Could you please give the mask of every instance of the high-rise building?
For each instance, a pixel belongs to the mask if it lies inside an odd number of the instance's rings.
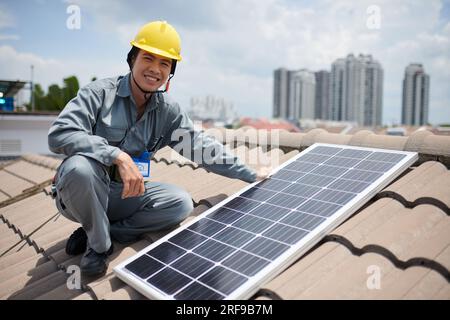
[[[314,73],[304,69],[297,71],[292,73],[290,80],[289,95],[289,119],[295,120],[304,119],[314,119],[315,115],[315,85],[316,87],[315,77]]]
[[[315,73],[316,88],[315,91],[315,119],[329,120],[330,118],[329,111],[330,113],[330,72],[328,71],[322,70]]]
[[[280,118],[287,119],[289,115],[288,114],[288,108],[289,86],[289,70],[281,68],[274,71],[274,90],[273,113],[273,118]]]
[[[406,67],[403,83],[402,117],[402,124],[409,125],[424,125],[428,123],[429,95],[430,78],[428,74],[426,74],[422,64],[412,63]]]
[[[330,101],[328,115],[329,113],[329,120],[333,120],[340,121],[344,120],[342,112],[345,108],[344,106],[347,102],[345,92],[347,91],[345,85],[346,87],[345,74],[346,66],[345,59],[337,59],[332,65],[331,73],[330,78]]]
[[[371,55],[360,55],[356,58],[353,54],[349,54],[345,59],[338,59],[332,64],[331,77],[331,98],[329,112],[330,120],[347,121],[354,121],[363,126],[377,126],[381,125],[382,117],[383,76],[383,70],[379,62],[373,59]]]

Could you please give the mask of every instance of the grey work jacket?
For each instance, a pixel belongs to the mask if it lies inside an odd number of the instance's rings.
[[[137,112],[135,103],[131,93],[130,80],[130,75],[98,80],[80,89],[76,97],[69,102],[52,125],[48,134],[48,143],[51,151],[69,156],[77,154],[92,158],[107,166],[111,166],[121,150],[132,156],[138,156],[144,151],[154,152],[168,145],[187,158],[198,163],[209,171],[232,178],[236,178],[249,182],[255,181],[256,173],[241,162],[238,158],[226,151],[223,145],[212,137],[206,135],[201,131],[196,131],[191,120],[175,101],[174,103],[168,94],[156,93],[152,95],[141,118],[137,122]]]

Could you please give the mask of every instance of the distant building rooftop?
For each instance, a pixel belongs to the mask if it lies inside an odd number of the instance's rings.
[[[278,129],[281,130],[285,130],[291,132],[300,132],[300,129],[294,125],[284,120],[272,120],[270,121],[264,118],[260,119],[245,118],[241,118],[239,123],[241,127],[250,127],[255,129],[272,130]]]
[[[0,80],[0,92],[4,94],[2,95],[5,97],[12,97],[16,95],[18,91],[22,89],[27,83],[28,82],[18,81]]]

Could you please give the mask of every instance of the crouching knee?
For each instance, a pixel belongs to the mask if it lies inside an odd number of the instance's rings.
[[[194,209],[193,202],[190,195],[185,191],[183,191],[179,193],[178,198],[179,198],[177,202],[178,202],[177,210],[177,215],[176,219],[179,220],[176,222],[180,222],[187,218],[193,210]]]
[[[80,155],[74,155],[64,161],[60,169],[62,177],[66,176],[75,181],[79,184],[83,185],[100,179],[103,180],[105,174],[103,171],[105,170],[101,168],[101,164],[94,160]]]

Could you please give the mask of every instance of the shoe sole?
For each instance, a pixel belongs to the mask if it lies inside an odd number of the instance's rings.
[[[82,269],[81,270],[82,275],[85,276],[91,277],[96,276],[104,275],[106,273],[108,266],[104,266],[106,267],[100,268]]]
[[[108,268],[108,263],[102,268],[81,268],[81,271],[82,275],[87,276],[95,276],[104,275],[106,272]],[[111,256],[114,251],[114,247],[112,243],[111,246],[107,253],[107,256]]]

